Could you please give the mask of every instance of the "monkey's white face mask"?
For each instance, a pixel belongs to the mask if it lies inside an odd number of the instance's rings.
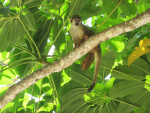
[[[82,25],[82,21],[79,19],[74,19],[69,22],[71,22],[71,26],[74,27],[78,27]]]

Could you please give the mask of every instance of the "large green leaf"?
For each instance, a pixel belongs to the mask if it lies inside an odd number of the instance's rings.
[[[141,91],[144,87],[144,83],[140,82],[131,81],[123,80],[125,81],[121,81],[118,83],[114,84],[110,91],[110,96],[114,98],[121,97],[123,97],[131,94],[135,94]]]
[[[41,3],[43,0],[23,0],[23,5],[24,5],[28,8],[38,7]]]
[[[0,14],[5,15],[7,15],[9,13],[10,9],[9,7],[4,7],[0,8]]]
[[[39,50],[41,54],[43,54],[45,46],[46,46],[49,35],[53,24],[53,21],[51,20],[46,20],[40,24],[39,28],[36,32],[33,38],[35,42],[38,47]]]
[[[26,93],[34,96],[34,97],[38,97],[40,91],[40,87],[39,89],[38,85],[35,84],[26,89]]]
[[[25,28],[30,30],[32,31],[35,31],[35,21],[33,16],[31,12],[27,9],[26,9],[24,10],[23,11],[21,16],[20,14],[20,18],[23,24],[23,26],[27,27]]]
[[[74,14],[80,13],[78,12],[81,12],[82,8],[85,6],[88,1],[89,0],[72,0],[70,5],[72,9],[73,8],[74,8],[72,12],[72,16]]]
[[[16,44],[20,44],[20,46],[24,38],[24,34],[25,34],[24,30],[21,24],[18,19],[14,19],[10,27],[9,38],[10,36],[9,40],[10,38],[10,43],[14,45]]]
[[[145,60],[139,59],[137,60],[132,64],[133,65],[129,67],[123,66],[119,66],[113,70],[112,75],[117,78],[114,83],[113,87],[110,89],[109,96],[114,100],[119,102],[119,107],[118,105],[117,113],[131,113],[133,110],[138,109],[137,111],[141,111],[141,113],[147,113],[148,110],[150,106],[145,104],[145,103],[149,103],[150,94],[147,88],[146,88],[144,80],[145,80],[146,74],[149,74],[149,70],[150,70],[149,64],[144,61]],[[118,74],[117,72],[118,70]],[[144,108],[143,106],[144,104]]]
[[[5,21],[3,24],[1,29],[0,30],[0,51],[2,51],[6,50],[6,49],[8,46],[10,42],[11,41],[9,36],[7,35],[9,35],[10,27],[10,26],[12,22],[12,20],[7,20],[9,21]]]
[[[110,16],[110,13],[114,10],[116,6],[113,1],[114,0],[102,0],[103,4],[103,8],[104,8],[108,16],[109,14]],[[110,17],[113,18],[117,18],[118,14],[118,9],[116,9],[112,14]]]
[[[100,76],[101,74],[103,81],[105,78],[105,77],[109,75],[112,69],[113,64],[114,66],[115,54],[111,52],[109,52],[107,53],[103,55],[102,56],[101,61],[100,72]]]
[[[83,20],[84,20],[92,16],[94,16],[100,14],[101,8],[102,7],[96,6],[97,2],[98,1],[86,0],[72,0],[70,6],[71,4],[71,9],[74,8],[72,12],[71,11],[71,15],[77,14],[81,15],[82,19]],[[75,5],[76,3],[76,7]]]
[[[65,50],[64,52],[65,46],[65,33],[63,29],[62,30],[63,24],[63,20],[61,19],[56,18],[56,20],[54,20],[52,31],[53,35],[54,36],[50,38],[53,38],[49,40],[54,41],[52,40],[56,41],[54,43],[56,50],[55,52],[57,52],[57,54],[62,54],[66,55],[64,54]]]
[[[92,72],[88,70],[84,71],[81,70],[81,66],[79,65],[74,65],[76,64],[72,65],[71,72],[70,74],[72,79],[74,79],[72,80],[76,82],[85,85],[83,84],[90,85],[92,82],[91,81],[93,73]]]
[[[125,47],[124,40],[124,36],[118,36],[116,37],[106,41],[105,43],[111,46],[112,49],[117,52],[121,52]]]
[[[10,6],[14,6],[18,5],[19,1],[17,0],[10,0]]]
[[[144,80],[145,78],[145,74],[149,74],[150,70],[150,65],[145,62],[144,60],[140,59],[139,59],[131,65],[129,67],[125,65],[123,66],[119,66],[115,68],[112,72],[112,74],[115,78],[119,79],[132,80],[138,81],[140,80]]]
[[[121,8],[121,9],[125,14],[129,16],[137,14],[136,13],[136,6],[134,2],[134,0],[122,0],[120,6],[119,4],[119,8]],[[116,0],[114,1],[113,2],[117,5],[120,1],[121,0]]]
[[[24,51],[16,49],[15,50],[14,49],[12,53],[11,51],[11,56],[13,56],[9,62],[8,64],[10,67],[14,67],[17,73],[21,78],[27,75],[28,75],[29,72],[33,70],[32,69],[31,67],[33,66],[32,59],[34,59],[33,55],[31,58],[31,55],[26,52],[23,53],[25,54],[19,54]]]

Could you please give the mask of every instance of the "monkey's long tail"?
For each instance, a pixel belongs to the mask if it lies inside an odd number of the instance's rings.
[[[88,90],[87,91],[87,92],[91,92],[96,84],[97,82],[97,80],[100,68],[101,52],[101,48],[100,50],[99,46],[97,46],[95,51],[94,52],[95,66],[94,74],[92,84]]]

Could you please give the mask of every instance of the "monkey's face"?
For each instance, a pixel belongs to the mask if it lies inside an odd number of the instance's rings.
[[[82,24],[81,19],[71,19],[71,25],[74,26],[78,27],[79,26]]]

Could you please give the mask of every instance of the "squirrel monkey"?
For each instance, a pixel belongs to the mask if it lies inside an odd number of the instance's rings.
[[[84,25],[82,23],[81,17],[78,15],[74,15],[70,20],[71,24],[70,33],[74,43],[76,49],[76,47],[78,47],[86,40],[91,36],[94,35],[94,32],[89,29]],[[87,55],[81,65],[81,69],[83,70],[87,70],[85,69],[89,68],[95,58],[95,66],[94,75],[93,79],[92,84],[88,90],[88,92],[92,91],[92,90],[94,87],[96,85],[99,71],[100,64],[101,54],[101,50],[98,44],[97,46],[92,49]]]

